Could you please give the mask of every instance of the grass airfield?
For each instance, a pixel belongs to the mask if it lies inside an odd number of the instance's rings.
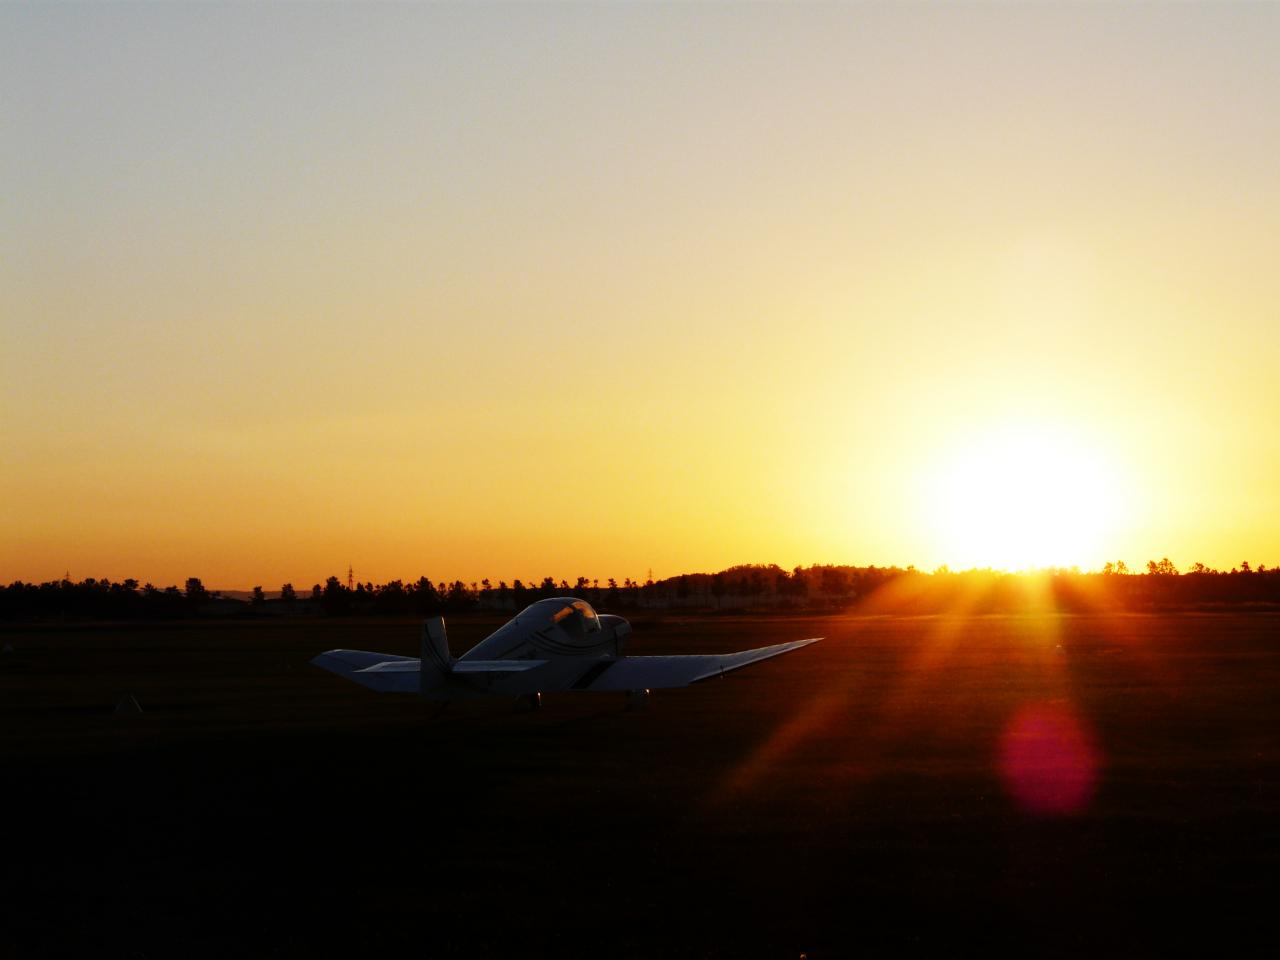
[[[829,957],[991,953],[1155,955],[1201,946],[1238,955],[1273,955],[1280,942],[1273,916],[1280,847],[1280,618],[1272,613],[1144,616],[636,617],[631,654],[723,652],[820,635],[823,643],[684,690],[656,691],[648,710],[626,710],[623,694],[550,694],[538,713],[497,698],[447,707],[371,692],[307,665],[312,654],[340,646],[416,656],[417,621],[295,620],[173,623],[5,625],[0,639],[0,741],[3,848],[0,955],[17,957],[82,953],[129,957],[410,953],[415,956]],[[459,654],[499,624],[496,618],[450,618],[450,645]],[[142,714],[112,712],[123,695],[137,697]]]

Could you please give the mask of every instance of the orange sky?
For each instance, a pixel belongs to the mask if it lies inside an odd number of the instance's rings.
[[[1280,561],[1280,411],[1275,396],[1280,357],[1280,7],[503,7],[4,7],[0,9],[0,115],[18,148],[0,156],[0,399],[0,580],[100,576],[238,587],[313,582],[353,564],[360,579],[662,576],[744,562],[1023,566],[1171,557],[1179,565]]]

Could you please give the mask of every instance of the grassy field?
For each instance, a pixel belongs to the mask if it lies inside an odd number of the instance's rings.
[[[0,634],[0,744],[3,772],[0,955],[205,956],[410,952],[415,956],[828,957],[979,953],[1157,955],[1199,944],[1236,955],[1272,955],[1280,943],[1274,920],[1280,825],[1280,618],[1270,615],[637,619],[632,653],[719,652],[819,635],[824,642],[723,679],[655,695],[648,711],[626,711],[622,695],[562,694],[533,714],[501,699],[439,709],[413,699],[378,695],[307,665],[313,653],[341,646],[415,655],[418,624],[406,621],[308,621],[9,625]],[[455,653],[486,635],[494,620],[450,620]],[[142,715],[112,712],[124,694],[136,696]]]

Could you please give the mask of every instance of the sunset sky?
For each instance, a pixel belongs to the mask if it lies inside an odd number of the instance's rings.
[[[1280,563],[1280,5],[682,6],[4,5],[0,7],[0,580],[131,576],[165,585],[195,574],[214,587],[313,583],[352,564],[360,580],[663,576],[748,562],[1099,567],[1107,559]]]

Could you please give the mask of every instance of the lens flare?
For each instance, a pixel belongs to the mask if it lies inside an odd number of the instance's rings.
[[[1063,705],[1038,703],[1024,707],[1012,718],[1000,741],[999,756],[1000,771],[1007,790],[1024,811],[1041,816],[1063,816],[1081,812],[1091,800],[1095,789],[1099,759],[1091,738],[1074,711]]]

